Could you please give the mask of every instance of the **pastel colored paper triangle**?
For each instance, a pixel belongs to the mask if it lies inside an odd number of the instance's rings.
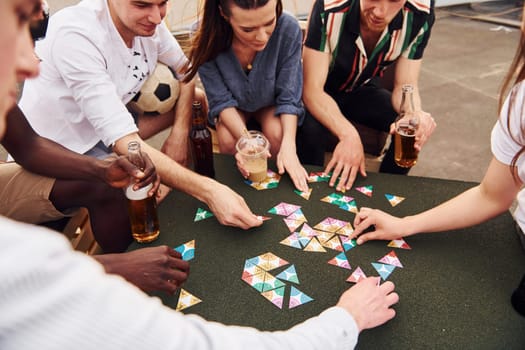
[[[301,244],[300,245],[299,237],[296,232],[295,232],[280,242],[280,244],[281,244],[295,248],[301,249],[303,248]]]
[[[187,261],[191,260],[194,258],[195,250],[195,240],[191,240],[173,249],[178,252],[182,255],[182,260]]]
[[[386,280],[396,267],[392,265],[377,263],[372,263],[373,266],[379,274],[383,280]]]
[[[289,303],[289,309],[291,309],[301,305],[305,304],[314,300],[314,299],[309,296],[305,294],[301,291],[293,286],[291,286],[290,296]]]
[[[245,263],[243,272],[245,272],[249,275],[254,275],[259,274],[265,272],[265,270],[264,270],[255,264],[248,260],[246,260]]]
[[[390,194],[385,194],[386,199],[388,200],[392,207],[394,207],[402,202],[405,198],[403,197],[397,196]]]
[[[255,289],[260,292],[264,291],[263,290],[265,278],[267,272],[263,271],[265,272],[254,274],[255,275],[243,274],[243,275],[241,279]]]
[[[395,252],[392,249],[392,251],[377,261],[380,262],[398,267],[403,268],[403,266],[400,261]]]
[[[308,178],[308,182],[329,182],[330,178],[330,174],[326,174],[322,172],[313,172],[311,173],[310,173]]]
[[[301,209],[298,209],[286,217],[288,218],[286,219],[297,220],[303,222],[307,222],[307,220],[303,213]]]
[[[285,260],[281,258],[270,252],[267,252],[257,257],[261,260],[259,260],[258,266],[267,271],[269,271],[284,265],[290,264]]]
[[[372,197],[373,190],[373,186],[371,185],[367,185],[369,186],[356,187],[355,189],[360,192],[369,197]]]
[[[206,219],[210,217],[214,216],[214,214],[208,211],[201,208],[198,208],[194,218],[194,222],[195,222]]]
[[[315,237],[313,237],[310,241],[304,248],[303,250],[305,251],[316,252],[327,252]]]
[[[324,246],[323,247],[338,251],[343,252],[344,249],[343,248],[339,240],[339,237],[336,235],[330,239],[324,242],[322,242],[320,243]]]
[[[298,235],[302,237],[314,237],[318,235],[319,233],[319,232],[313,229],[307,224],[305,223],[299,232]]]
[[[269,210],[268,212],[274,214],[285,216],[288,216],[294,212],[298,209],[300,209],[300,206],[295,205],[283,202],[282,202],[277,205]]]
[[[335,233],[335,232],[343,227],[347,224],[347,222],[337,219],[329,217],[327,217],[319,223],[318,224],[314,226],[314,229]]]
[[[334,237],[334,233],[330,232],[319,231],[319,234],[316,236],[320,243],[322,244],[328,241]]]
[[[267,177],[262,181],[258,182],[254,182],[249,180],[245,180],[245,183],[258,190],[262,190],[275,188],[278,186],[281,176],[273,171],[269,169],[267,171]]]
[[[283,219],[286,225],[290,232],[293,232],[302,225],[304,221],[292,219],[286,218]]]
[[[357,246],[356,240],[354,239],[349,239],[349,238],[345,236],[341,236],[338,238],[340,238],[343,248],[345,252],[350,250],[356,246]]]
[[[308,188],[308,189],[309,190],[305,191],[294,190],[295,193],[306,200],[309,200],[312,192],[312,188]]]
[[[196,297],[185,290],[181,288],[179,298],[177,303],[176,310],[179,311],[183,310],[189,307],[197,304],[201,302],[202,302],[202,300]]]
[[[329,195],[322,198],[319,200],[321,201],[332,204],[338,201],[342,196],[342,195],[335,193],[331,193],[333,194],[329,194]]]
[[[365,274],[360,267],[357,267],[354,271],[346,281],[348,282],[357,283],[366,278],[366,276]]]
[[[358,213],[356,202],[354,200],[349,203],[344,203],[339,206],[340,209],[356,214]]]
[[[264,282],[262,290],[262,292],[264,292],[285,286],[285,284],[281,281],[272,275],[268,273],[266,273]]]
[[[349,263],[345,254],[346,253],[340,253],[332,259],[328,261],[328,264],[334,265],[336,266],[350,270],[351,270],[351,267]]]
[[[286,281],[291,282],[298,284],[299,284],[299,280],[297,275],[296,270],[294,265],[292,265],[277,275],[276,278]]]
[[[314,238],[310,237],[298,236],[299,243],[301,244],[302,248],[304,248],[309,245],[310,241]]]
[[[350,222],[349,221],[346,225],[337,231],[336,230],[336,234],[345,236],[349,236],[354,230]]]
[[[389,242],[387,246],[397,248],[410,250],[411,248],[408,244],[404,239],[400,238],[401,239],[396,239]]]
[[[273,290],[262,292],[261,295],[268,300],[273,304],[280,309],[282,309],[284,298],[284,293],[285,287],[283,286]]]

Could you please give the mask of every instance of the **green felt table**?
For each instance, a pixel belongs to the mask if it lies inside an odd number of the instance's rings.
[[[252,326],[265,330],[287,329],[335,304],[343,291],[353,285],[345,281],[352,272],[326,263],[340,252],[329,250],[325,253],[301,251],[278,243],[290,234],[281,216],[266,213],[280,201],[300,205],[311,227],[328,216],[352,222],[355,215],[319,199],[335,191],[323,182],[310,184],[313,190],[309,201],[297,196],[288,175],[283,176],[277,188],[258,191],[244,183],[235,166],[233,157],[215,155],[216,179],[226,184],[243,196],[254,213],[273,217],[260,227],[245,231],[220,225],[214,217],[194,223],[194,217],[198,208],[208,209],[204,204],[180,192],[172,192],[159,207],[162,234],[152,245],[164,244],[173,247],[194,239],[196,243],[195,257],[191,262],[191,273],[183,288],[201,299],[201,303],[184,310],[187,314],[198,314],[209,320],[230,324]],[[506,213],[490,221],[472,228],[441,233],[417,235],[406,239],[412,250],[394,249],[405,268],[396,268],[388,279],[395,283],[401,300],[395,307],[398,316],[387,324],[361,333],[358,347],[365,349],[525,349],[525,318],[519,316],[510,305],[509,298],[525,270],[525,255],[520,246],[512,216]],[[354,186],[374,185],[371,199],[353,188],[345,194],[355,198],[358,207],[365,206],[379,208],[397,216],[409,215],[434,206],[475,185],[467,182],[369,173],[367,178],[358,177]],[[245,260],[269,251],[295,265],[300,283],[295,286],[315,300],[288,310],[288,298],[291,282],[287,284],[283,310],[277,308],[241,279]],[[368,276],[377,275],[371,264],[392,250],[385,241],[373,241],[346,252],[353,271],[359,265]],[[407,198],[396,207],[392,207],[385,197],[386,192]],[[177,296],[157,293],[166,306],[176,308]],[[130,250],[145,246],[134,243]],[[307,171],[320,171],[315,167],[307,167]]]

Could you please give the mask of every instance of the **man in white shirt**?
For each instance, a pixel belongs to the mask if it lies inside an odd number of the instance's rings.
[[[166,0],[88,0],[62,10],[51,17],[45,39],[37,43],[36,51],[41,60],[41,75],[25,84],[20,106],[37,133],[79,153],[98,156],[110,149],[118,154],[126,154],[129,141],[139,141],[143,150],[151,157],[164,184],[186,192],[207,204],[222,224],[236,226],[246,229],[263,223],[250,210],[243,199],[229,188],[209,178],[198,175],[178,164],[174,159],[183,161],[187,148],[191,109],[191,102],[194,98],[194,83],[182,84],[172,131],[162,148],[164,154],[142,141],[168,125],[166,116],[151,118],[140,116],[136,124],[126,105],[140,89],[144,81],[159,61],[169,66],[181,77],[186,58],[177,42],[162,23],[162,18],[166,15]]]

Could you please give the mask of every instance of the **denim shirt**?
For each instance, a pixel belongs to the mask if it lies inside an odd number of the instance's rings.
[[[200,67],[198,71],[207,95],[209,106],[209,122],[214,126],[215,120],[224,109],[234,107],[246,112],[253,112],[268,106],[275,106],[275,114],[279,115],[283,113],[297,115],[299,126],[304,118],[304,110],[301,98],[302,98],[303,81],[301,56],[302,44],[302,34],[296,18],[284,12],[280,17],[267,45],[263,50],[257,53],[253,62],[251,71],[247,74],[241,66],[231,48],[220,54],[213,60],[207,62]]]

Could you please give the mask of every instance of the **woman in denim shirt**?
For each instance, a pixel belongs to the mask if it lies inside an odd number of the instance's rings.
[[[282,0],[205,0],[204,11],[190,54],[190,66],[186,79],[190,79],[198,72],[205,88],[209,106],[209,123],[216,128],[221,153],[236,154],[235,144],[246,128],[252,128],[252,121],[258,123],[262,131],[271,143],[270,154],[275,155],[279,173],[288,172],[296,188],[303,191],[307,190],[307,173],[300,163],[296,151],[295,139],[297,127],[304,117],[304,110],[301,99],[303,84],[301,58],[302,34],[297,21],[293,16],[282,12]],[[237,156],[239,168],[243,175],[248,175]]]

